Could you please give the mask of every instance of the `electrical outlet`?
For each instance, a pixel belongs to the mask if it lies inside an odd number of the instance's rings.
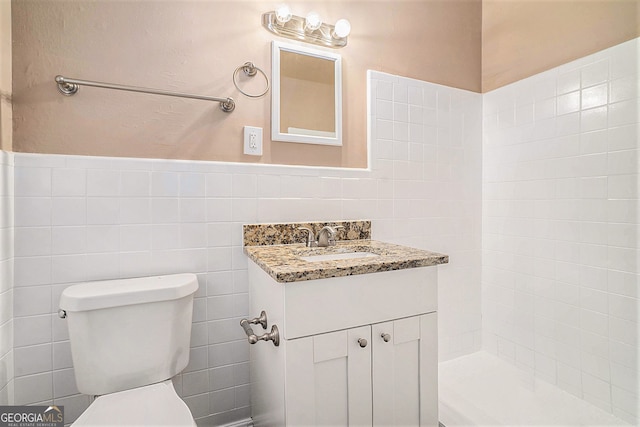
[[[263,145],[263,141],[262,137],[263,133],[263,129],[259,127],[244,126],[244,154],[258,156],[262,156],[263,152],[262,145]]]

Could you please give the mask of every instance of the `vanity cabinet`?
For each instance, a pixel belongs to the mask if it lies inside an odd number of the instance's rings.
[[[288,425],[299,426],[323,425],[380,426],[437,426],[437,357],[436,312],[423,315],[297,339],[288,342],[286,366],[286,420]]]
[[[438,426],[437,391],[437,268],[433,266],[286,283],[278,283],[253,262],[249,262],[250,308],[252,316],[266,310],[269,329],[276,324],[280,332],[280,344],[276,347],[270,342],[259,342],[250,349],[252,415],[255,426],[394,426]],[[253,329],[258,336],[265,331],[257,324]]]

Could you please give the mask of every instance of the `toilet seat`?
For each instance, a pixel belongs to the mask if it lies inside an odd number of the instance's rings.
[[[192,427],[196,424],[186,404],[176,393],[171,380],[133,389],[109,394],[97,397],[93,403],[80,416],[72,426],[76,427],[89,426],[160,426],[164,425]]]

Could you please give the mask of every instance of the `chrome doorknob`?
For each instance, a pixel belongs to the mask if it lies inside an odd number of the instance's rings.
[[[389,342],[391,338],[390,334],[386,333],[382,333],[381,336],[384,341],[385,342]]]
[[[360,338],[359,340],[358,338],[358,343],[361,348],[365,348],[367,345],[368,344],[366,339],[362,338]]]

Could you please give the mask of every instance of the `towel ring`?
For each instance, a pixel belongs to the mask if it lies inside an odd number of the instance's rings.
[[[235,87],[244,95],[251,98],[259,98],[263,96],[268,92],[270,88],[270,84],[269,80],[267,76],[263,70],[256,66],[251,62],[245,62],[244,64],[236,68],[233,75],[233,82]],[[251,77],[255,76],[258,71],[262,74],[266,82],[266,86],[265,90],[261,93],[256,95],[247,93],[238,86],[237,77],[241,69],[247,77]]]

